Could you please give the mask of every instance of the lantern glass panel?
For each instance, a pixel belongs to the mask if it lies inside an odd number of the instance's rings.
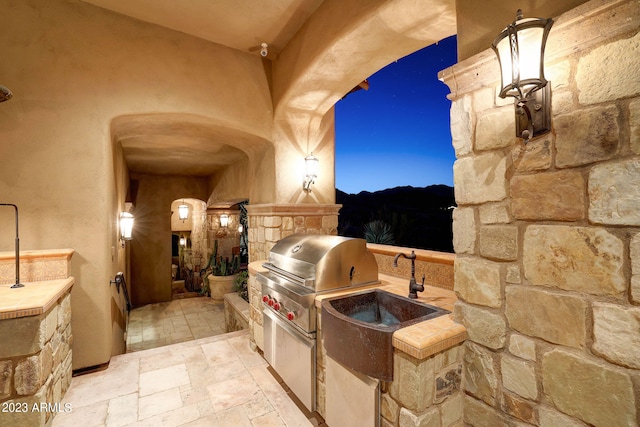
[[[305,159],[306,167],[306,176],[309,177],[317,177],[319,160],[312,155],[310,155]]]
[[[541,53],[542,49],[541,45],[544,31],[544,28],[536,27],[532,27],[518,31],[520,58],[519,68],[521,81],[532,80],[539,82],[545,77],[541,75]]]
[[[184,220],[188,219],[189,210],[188,206],[183,204],[178,206],[178,210],[179,218],[180,220]]]
[[[132,236],[132,231],[134,220],[134,216],[129,213],[123,212],[120,217],[120,223],[121,235],[122,239],[127,240],[131,240]]]

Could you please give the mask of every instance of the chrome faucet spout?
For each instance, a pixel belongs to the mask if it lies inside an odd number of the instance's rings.
[[[423,274],[422,280],[422,284],[418,285],[415,278],[415,262],[416,256],[415,251],[412,250],[410,255],[406,255],[405,253],[399,253],[395,255],[393,263],[393,267],[397,267],[397,260],[401,257],[411,260],[411,276],[409,284],[409,293],[408,297],[414,299],[418,299],[417,292],[424,292],[424,285],[425,277]]]

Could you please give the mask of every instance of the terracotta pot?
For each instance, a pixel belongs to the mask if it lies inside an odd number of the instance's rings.
[[[223,301],[224,294],[233,292],[235,290],[233,288],[236,276],[235,274],[228,276],[218,276],[210,275],[208,276],[211,298],[216,301]]]

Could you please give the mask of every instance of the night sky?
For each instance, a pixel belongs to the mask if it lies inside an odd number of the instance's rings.
[[[420,187],[436,184],[453,185],[453,164],[455,157],[451,142],[449,113],[451,102],[445,97],[449,92],[448,87],[437,79],[438,72],[456,63],[456,37],[452,36],[438,43],[407,56],[382,69],[368,79],[370,86],[368,91],[360,90],[351,94],[336,104],[336,187],[345,192],[375,191],[405,185]]]

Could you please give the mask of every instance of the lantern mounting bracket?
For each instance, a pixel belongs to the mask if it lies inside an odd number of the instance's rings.
[[[526,143],[532,138],[548,133],[551,129],[551,104],[550,100],[551,94],[550,85],[548,81],[543,88],[532,93],[522,99],[514,99],[515,107],[516,137],[523,138]]]

